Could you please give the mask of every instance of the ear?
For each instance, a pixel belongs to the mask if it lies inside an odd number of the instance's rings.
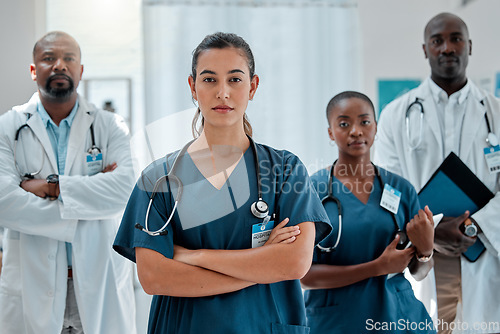
[[[84,67],[83,65],[79,65],[81,66],[80,73],[80,81],[82,78]]]
[[[30,67],[30,71],[32,80],[35,81],[36,81],[37,76],[36,75],[36,68],[34,64],[31,64]]]
[[[254,75],[252,79],[251,80],[250,86],[249,99],[252,100],[255,94],[259,84],[259,79],[258,75]]]
[[[472,42],[469,38],[469,55],[472,55]]]
[[[196,100],[197,100],[195,85],[195,81],[193,77],[190,75],[188,78],[188,84],[189,84],[193,99]]]
[[[429,59],[428,58],[426,47],[426,44],[422,44],[423,51],[425,56],[425,59]]]
[[[331,127],[328,127],[328,132],[329,138],[333,141],[335,141],[335,138],[332,131]]]

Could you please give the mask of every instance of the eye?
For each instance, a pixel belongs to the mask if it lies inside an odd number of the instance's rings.
[[[338,124],[340,126],[338,127],[344,128],[349,126],[349,124],[347,122],[343,121]]]
[[[243,81],[240,79],[242,78],[236,77],[232,78],[228,81],[231,82],[239,82]]]
[[[363,125],[370,125],[371,123],[371,121],[369,120],[364,120],[360,123]]]
[[[65,57],[64,60],[70,62],[74,61],[75,59],[72,57]]]
[[[211,77],[206,77],[201,81],[206,82],[215,82],[215,79]]]
[[[434,45],[438,45],[442,43],[442,39],[441,39],[435,38],[437,39],[434,39],[430,42]]]
[[[44,57],[43,60],[44,61],[49,61],[47,62],[52,61],[55,59],[52,57],[46,56],[48,57]]]

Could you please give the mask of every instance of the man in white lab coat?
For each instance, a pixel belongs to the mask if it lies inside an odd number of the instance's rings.
[[[79,45],[71,36],[62,32],[51,32],[42,37],[35,45],[33,52],[33,63],[30,68],[32,79],[37,82],[38,90],[26,104],[15,107],[0,117],[0,225],[5,228],[5,237],[2,273],[0,277],[0,334],[32,333],[136,333],[132,266],[112,250],[111,246],[124,208],[134,183],[134,179],[127,127],[122,118],[115,114],[98,109],[75,92],[83,72]]]
[[[465,209],[460,217],[445,217],[435,231],[435,265],[434,272],[422,287],[421,297],[429,312],[435,314],[435,303],[437,290],[438,331],[444,333],[474,333],[500,333],[500,191],[499,173],[490,173],[483,150],[499,144],[485,141],[489,137],[500,137],[500,104],[498,99],[479,88],[466,77],[466,69],[472,50],[472,44],[466,24],[458,17],[449,13],[441,13],[430,20],[425,29],[423,50],[431,68],[431,75],[420,86],[392,102],[382,111],[378,129],[378,139],[376,146],[375,160],[388,169],[408,179],[419,192],[450,152],[454,152],[479,178],[495,195],[487,205],[469,217]],[[487,248],[476,262],[470,262],[460,255],[473,244],[475,239],[462,234],[464,222],[474,224],[479,232],[477,236]],[[424,110],[416,103],[409,107],[417,98]],[[408,123],[405,118],[409,108]]]

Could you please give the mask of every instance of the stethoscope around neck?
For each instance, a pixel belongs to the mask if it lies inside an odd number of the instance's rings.
[[[339,220],[338,228],[337,239],[332,247],[324,247],[317,243],[317,248],[324,252],[328,253],[333,251],[337,248],[341,238],[342,230],[342,218],[343,216],[341,203],[339,199],[333,195],[333,189],[334,167],[337,161],[335,161],[332,165],[330,169],[328,183],[328,194],[322,200],[322,205],[326,208],[325,204],[329,202],[333,202],[336,204],[338,212],[338,222]],[[399,234],[398,248],[400,248],[406,244],[407,238],[406,233],[399,228],[396,217],[394,213],[390,212],[393,221],[395,226],[395,232],[394,237]],[[378,181],[381,189],[383,192],[384,185],[378,168],[372,163]]]
[[[188,147],[193,143],[195,139],[193,139],[182,148],[175,158],[171,168],[167,175],[162,176],[156,181],[149,199],[148,205],[145,217],[144,226],[138,223],[135,224],[135,227],[151,236],[163,236],[168,234],[167,227],[173,218],[182,195],[183,184],[179,178],[174,173],[177,166],[179,158],[183,156],[187,151]],[[149,215],[155,197],[161,184],[168,181],[176,183],[178,191],[176,195],[171,213],[162,227],[155,231],[149,230]],[[266,201],[263,200],[262,193],[262,189],[260,173],[260,165],[256,145],[252,138],[247,135],[253,153],[257,179],[258,196],[258,200],[251,205],[250,209],[252,214],[257,218],[261,219],[266,218],[269,214],[269,207]]]
[[[417,97],[416,97],[414,101],[408,106],[405,115],[405,120],[406,132],[408,143],[410,150],[414,150],[418,148],[422,140],[423,124],[424,108],[422,102],[423,100]],[[419,134],[417,142],[415,145],[412,145],[410,137],[410,127],[409,114],[412,109],[420,109],[419,128]],[[487,145],[493,147],[499,145],[500,143],[497,136],[493,132],[489,120],[488,116],[486,111],[484,115],[488,133],[486,140]],[[479,102],[484,106],[484,99]]]
[[[31,116],[29,113],[26,123],[22,124],[15,132],[13,153],[15,165],[17,171],[22,178],[27,179],[32,179],[42,171],[45,161],[45,154],[43,151],[43,146],[39,138],[35,135],[36,138],[42,149],[40,150],[42,158],[42,161],[39,169],[34,172],[27,172],[23,173],[20,169],[17,162],[17,146],[21,133],[24,128],[29,128],[33,132],[30,126],[27,122]],[[96,146],[95,139],[93,124],[93,122],[90,126],[91,142],[91,147],[87,151],[87,153],[96,156],[101,153],[101,149]]]

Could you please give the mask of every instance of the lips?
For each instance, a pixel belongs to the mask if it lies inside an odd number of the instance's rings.
[[[66,82],[72,82],[72,79],[68,76],[64,74],[55,74],[57,75],[53,75],[48,78],[48,82],[49,84],[53,82],[59,83]]]
[[[214,110],[216,112],[224,114],[231,112],[231,111],[235,109],[225,105],[219,105],[211,109]]]
[[[348,143],[348,146],[352,146],[356,147],[357,146],[361,146],[366,144],[366,141],[354,141],[350,143]]]
[[[455,64],[459,61],[457,57],[449,56],[444,56],[439,58],[439,63],[442,64]]]

